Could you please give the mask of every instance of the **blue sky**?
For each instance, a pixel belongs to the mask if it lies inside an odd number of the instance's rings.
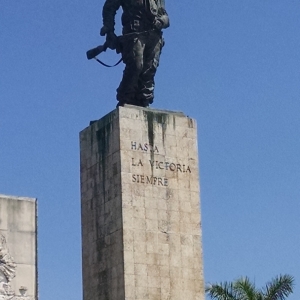
[[[165,1],[172,26],[164,32],[166,41],[156,79],[156,96],[153,108],[181,111],[198,121],[205,282],[217,282],[234,279],[247,275],[260,286],[282,272],[294,275],[296,282],[295,293],[289,299],[298,299],[300,294],[300,142],[299,138],[300,88],[300,2],[295,0],[211,0]],[[7,1],[3,0],[0,14],[0,193],[39,198],[39,282],[41,299],[82,299],[81,274],[79,163],[78,132],[88,126],[90,120],[98,119],[115,108],[115,91],[121,78],[123,66],[107,69],[85,58],[86,50],[104,42],[99,34],[103,1]],[[120,58],[112,52],[103,54],[102,59],[109,63],[116,62]]]

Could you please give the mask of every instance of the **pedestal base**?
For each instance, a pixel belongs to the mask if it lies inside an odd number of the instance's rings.
[[[196,121],[180,113],[141,108],[133,106],[120,107],[93,124],[80,133],[82,227],[83,281],[84,300],[141,300],[150,299],[189,300],[204,299],[204,292],[199,197],[199,182]]]

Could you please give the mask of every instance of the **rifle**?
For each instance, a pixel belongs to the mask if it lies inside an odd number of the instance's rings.
[[[112,65],[108,65],[100,60],[95,56],[97,56],[103,52],[105,52],[107,50],[108,46],[108,42],[106,42],[102,45],[100,45],[87,51],[86,54],[88,60],[93,59],[94,59],[102,65],[106,67],[112,67],[117,66],[122,60],[122,56],[121,58],[116,64]]]
[[[99,60],[96,56],[97,56],[103,52],[105,52],[109,46],[109,42],[107,41],[102,45],[100,45],[87,51],[86,54],[88,60],[93,59],[94,59],[98,62],[104,66],[109,67],[113,67],[118,65],[122,60],[122,58],[114,65],[108,65]],[[154,30],[154,29],[150,30],[141,32],[134,32],[125,34],[117,37],[119,41],[121,38],[134,35],[136,35],[148,33]],[[116,52],[119,53],[121,52],[120,47],[117,47]]]
[[[95,58],[97,56],[103,52],[107,51],[108,46],[106,41],[103,45],[100,45],[87,51],[86,54],[88,60]]]

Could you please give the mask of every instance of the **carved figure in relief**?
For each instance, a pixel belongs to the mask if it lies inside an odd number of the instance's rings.
[[[0,233],[0,295],[4,295],[8,297],[5,299],[10,299],[14,296],[14,292],[11,291],[10,284],[11,280],[15,277],[16,269],[16,265],[13,259],[9,253],[8,249],[4,235]]]
[[[27,296],[27,289],[24,285],[19,288],[20,295],[16,295],[14,291],[11,290],[11,284],[12,279],[16,277],[16,268],[17,266],[12,256],[10,255],[5,236],[0,232],[0,300],[32,300],[31,297]]]

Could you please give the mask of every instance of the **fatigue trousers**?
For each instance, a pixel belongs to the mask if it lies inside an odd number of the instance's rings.
[[[154,94],[154,87],[155,85],[154,78],[158,66],[162,48],[164,43],[161,32],[151,31],[146,33],[133,35],[129,37],[124,37],[121,41],[122,55],[123,61],[126,65],[123,73],[123,77],[117,91],[117,100],[119,101],[119,105],[123,105],[125,103],[146,107],[153,102]]]

